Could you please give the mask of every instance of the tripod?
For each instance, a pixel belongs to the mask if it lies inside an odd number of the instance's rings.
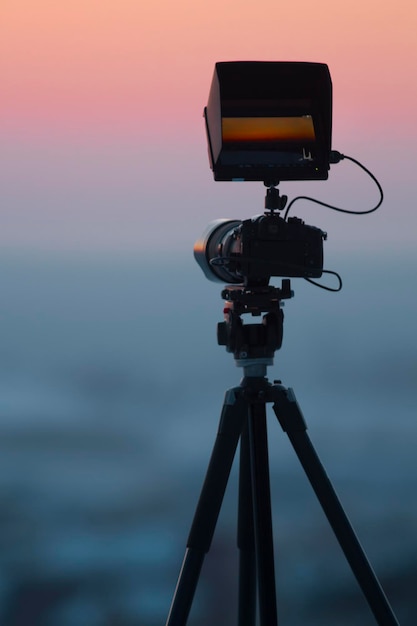
[[[238,443],[240,443],[238,527],[239,571],[238,626],[255,626],[257,622],[257,598],[261,626],[274,626],[278,625],[276,593],[266,417],[266,403],[273,403],[273,409],[282,428],[287,435],[294,449],[373,614],[379,626],[398,626],[398,622],[362,548],[308,436],[306,424],[292,389],[283,387],[278,380],[271,384],[266,377],[267,366],[272,364],[274,351],[281,347],[283,331],[283,313],[279,301],[292,297],[289,280],[283,280],[281,289],[269,286],[250,288],[229,285],[221,294],[226,301],[225,321],[218,325],[218,343],[234,354],[237,365],[243,367],[244,376],[239,386],[226,391],[219,428],[187,543],[187,547],[167,621],[165,626],[185,626],[192,604],[204,558],[210,547]],[[261,324],[243,324],[240,316],[244,313],[259,315],[266,311]]]

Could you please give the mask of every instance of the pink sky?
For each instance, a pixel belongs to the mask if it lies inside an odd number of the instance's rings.
[[[25,195],[21,189],[19,199],[14,198],[12,186],[26,187],[43,220],[48,221],[45,207],[48,184],[71,185],[79,211],[96,216],[102,198],[95,188],[100,180],[101,192],[124,189],[123,210],[133,218],[135,207],[151,197],[150,180],[153,186],[163,167],[171,186],[171,202],[183,204],[185,215],[192,214],[191,199],[172,196],[175,184],[183,194],[188,160],[195,178],[207,181],[215,202],[232,192],[218,189],[209,179],[202,114],[216,60],[302,60],[328,63],[334,85],[334,147],[360,159],[384,174],[386,166],[380,161],[381,151],[388,151],[397,167],[399,156],[409,154],[404,167],[396,170],[402,189],[410,176],[417,126],[413,118],[417,107],[415,68],[417,64],[416,26],[417,10],[414,2],[388,3],[354,0],[343,5],[329,0],[280,4],[277,0],[196,2],[192,0],[145,2],[138,0],[3,0],[0,10],[0,71],[2,86],[0,133],[6,150],[6,201],[15,205],[12,213],[25,215]],[[105,216],[111,225],[121,216],[106,208]],[[119,227],[117,238],[132,236]],[[51,169],[53,181],[41,183]],[[156,154],[162,146],[164,154]]]
[[[1,44],[2,105],[12,125],[23,125],[27,131],[39,124],[43,127],[58,124],[91,128],[96,127],[105,132],[110,122],[125,129],[145,130],[151,125],[166,131],[168,111],[181,118],[195,109],[199,112],[204,102],[214,63],[218,60],[249,59],[292,60],[312,60],[329,63],[335,86],[335,101],[341,113],[345,113],[345,107],[361,103],[361,110],[370,111],[380,119],[398,103],[398,89],[403,95],[401,101],[408,111],[414,110],[416,103],[416,87],[408,85],[416,54],[417,7],[413,2],[393,3],[354,1],[342,6],[328,0],[313,3],[305,1],[282,7],[274,0],[262,0],[257,3],[220,0],[204,3],[186,0],[145,3],[134,0],[103,1],[75,0],[60,2],[41,0],[3,0],[0,18]],[[410,128],[406,116],[401,115],[396,125]],[[406,101],[411,95],[413,100],[408,108]]]

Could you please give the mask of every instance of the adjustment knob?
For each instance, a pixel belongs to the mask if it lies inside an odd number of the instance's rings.
[[[228,342],[228,334],[227,323],[225,322],[219,322],[217,325],[217,339],[218,345],[222,345],[226,346]]]

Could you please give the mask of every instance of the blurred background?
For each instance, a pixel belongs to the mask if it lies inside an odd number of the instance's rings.
[[[202,115],[216,60],[297,60],[328,63],[334,88],[333,148],[360,160],[381,180],[386,198],[380,210],[370,216],[347,216],[300,201],[292,213],[328,232],[324,267],[341,273],[345,286],[340,294],[327,293],[299,279],[292,280],[295,297],[286,303],[283,346],[269,375],[294,388],[308,423],[311,437],[402,625],[415,624],[417,569],[417,427],[416,262],[415,159],[417,87],[414,77],[417,54],[415,35],[416,5],[408,1],[384,6],[372,0],[336,4],[323,0],[279,7],[273,0],[192,2],[97,0],[3,0],[0,10],[0,162],[0,622],[5,626],[157,626],[165,621],[182,559],[187,536],[215,437],[225,390],[239,383],[241,372],[215,338],[216,323],[222,319],[221,285],[208,282],[192,258],[192,247],[209,221],[221,217],[244,219],[263,211],[263,185],[214,183],[209,168]],[[370,624],[375,623],[289,444],[274,417],[270,415],[269,432],[279,615],[284,624]],[[189,624],[233,623],[236,619],[236,471],[234,467],[211,550],[205,561]],[[308,195],[359,211],[375,205],[379,195],[371,179],[347,161],[332,167],[328,182],[281,184],[281,191],[289,196]]]

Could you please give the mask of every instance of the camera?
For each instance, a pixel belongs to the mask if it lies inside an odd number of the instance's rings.
[[[210,165],[216,181],[262,181],[268,189],[265,201],[265,213],[243,221],[223,219],[212,222],[194,246],[194,255],[208,280],[251,287],[265,287],[272,276],[285,277],[320,278],[323,272],[323,241],[327,236],[320,228],[307,225],[297,217],[281,218],[278,212],[283,210],[287,197],[279,195],[277,185],[284,180],[324,180],[328,177],[331,149],[332,103],[332,85],[327,65],[320,63],[290,62],[237,61],[216,63],[207,105],[204,110]]]
[[[317,227],[306,225],[303,220],[293,217],[285,220],[272,212],[241,221],[220,219],[212,222],[194,246],[194,256],[207,278],[213,281],[234,284],[243,284],[249,286],[266,286],[272,276],[289,277],[318,278],[323,274],[323,241],[327,237],[326,233]]]

